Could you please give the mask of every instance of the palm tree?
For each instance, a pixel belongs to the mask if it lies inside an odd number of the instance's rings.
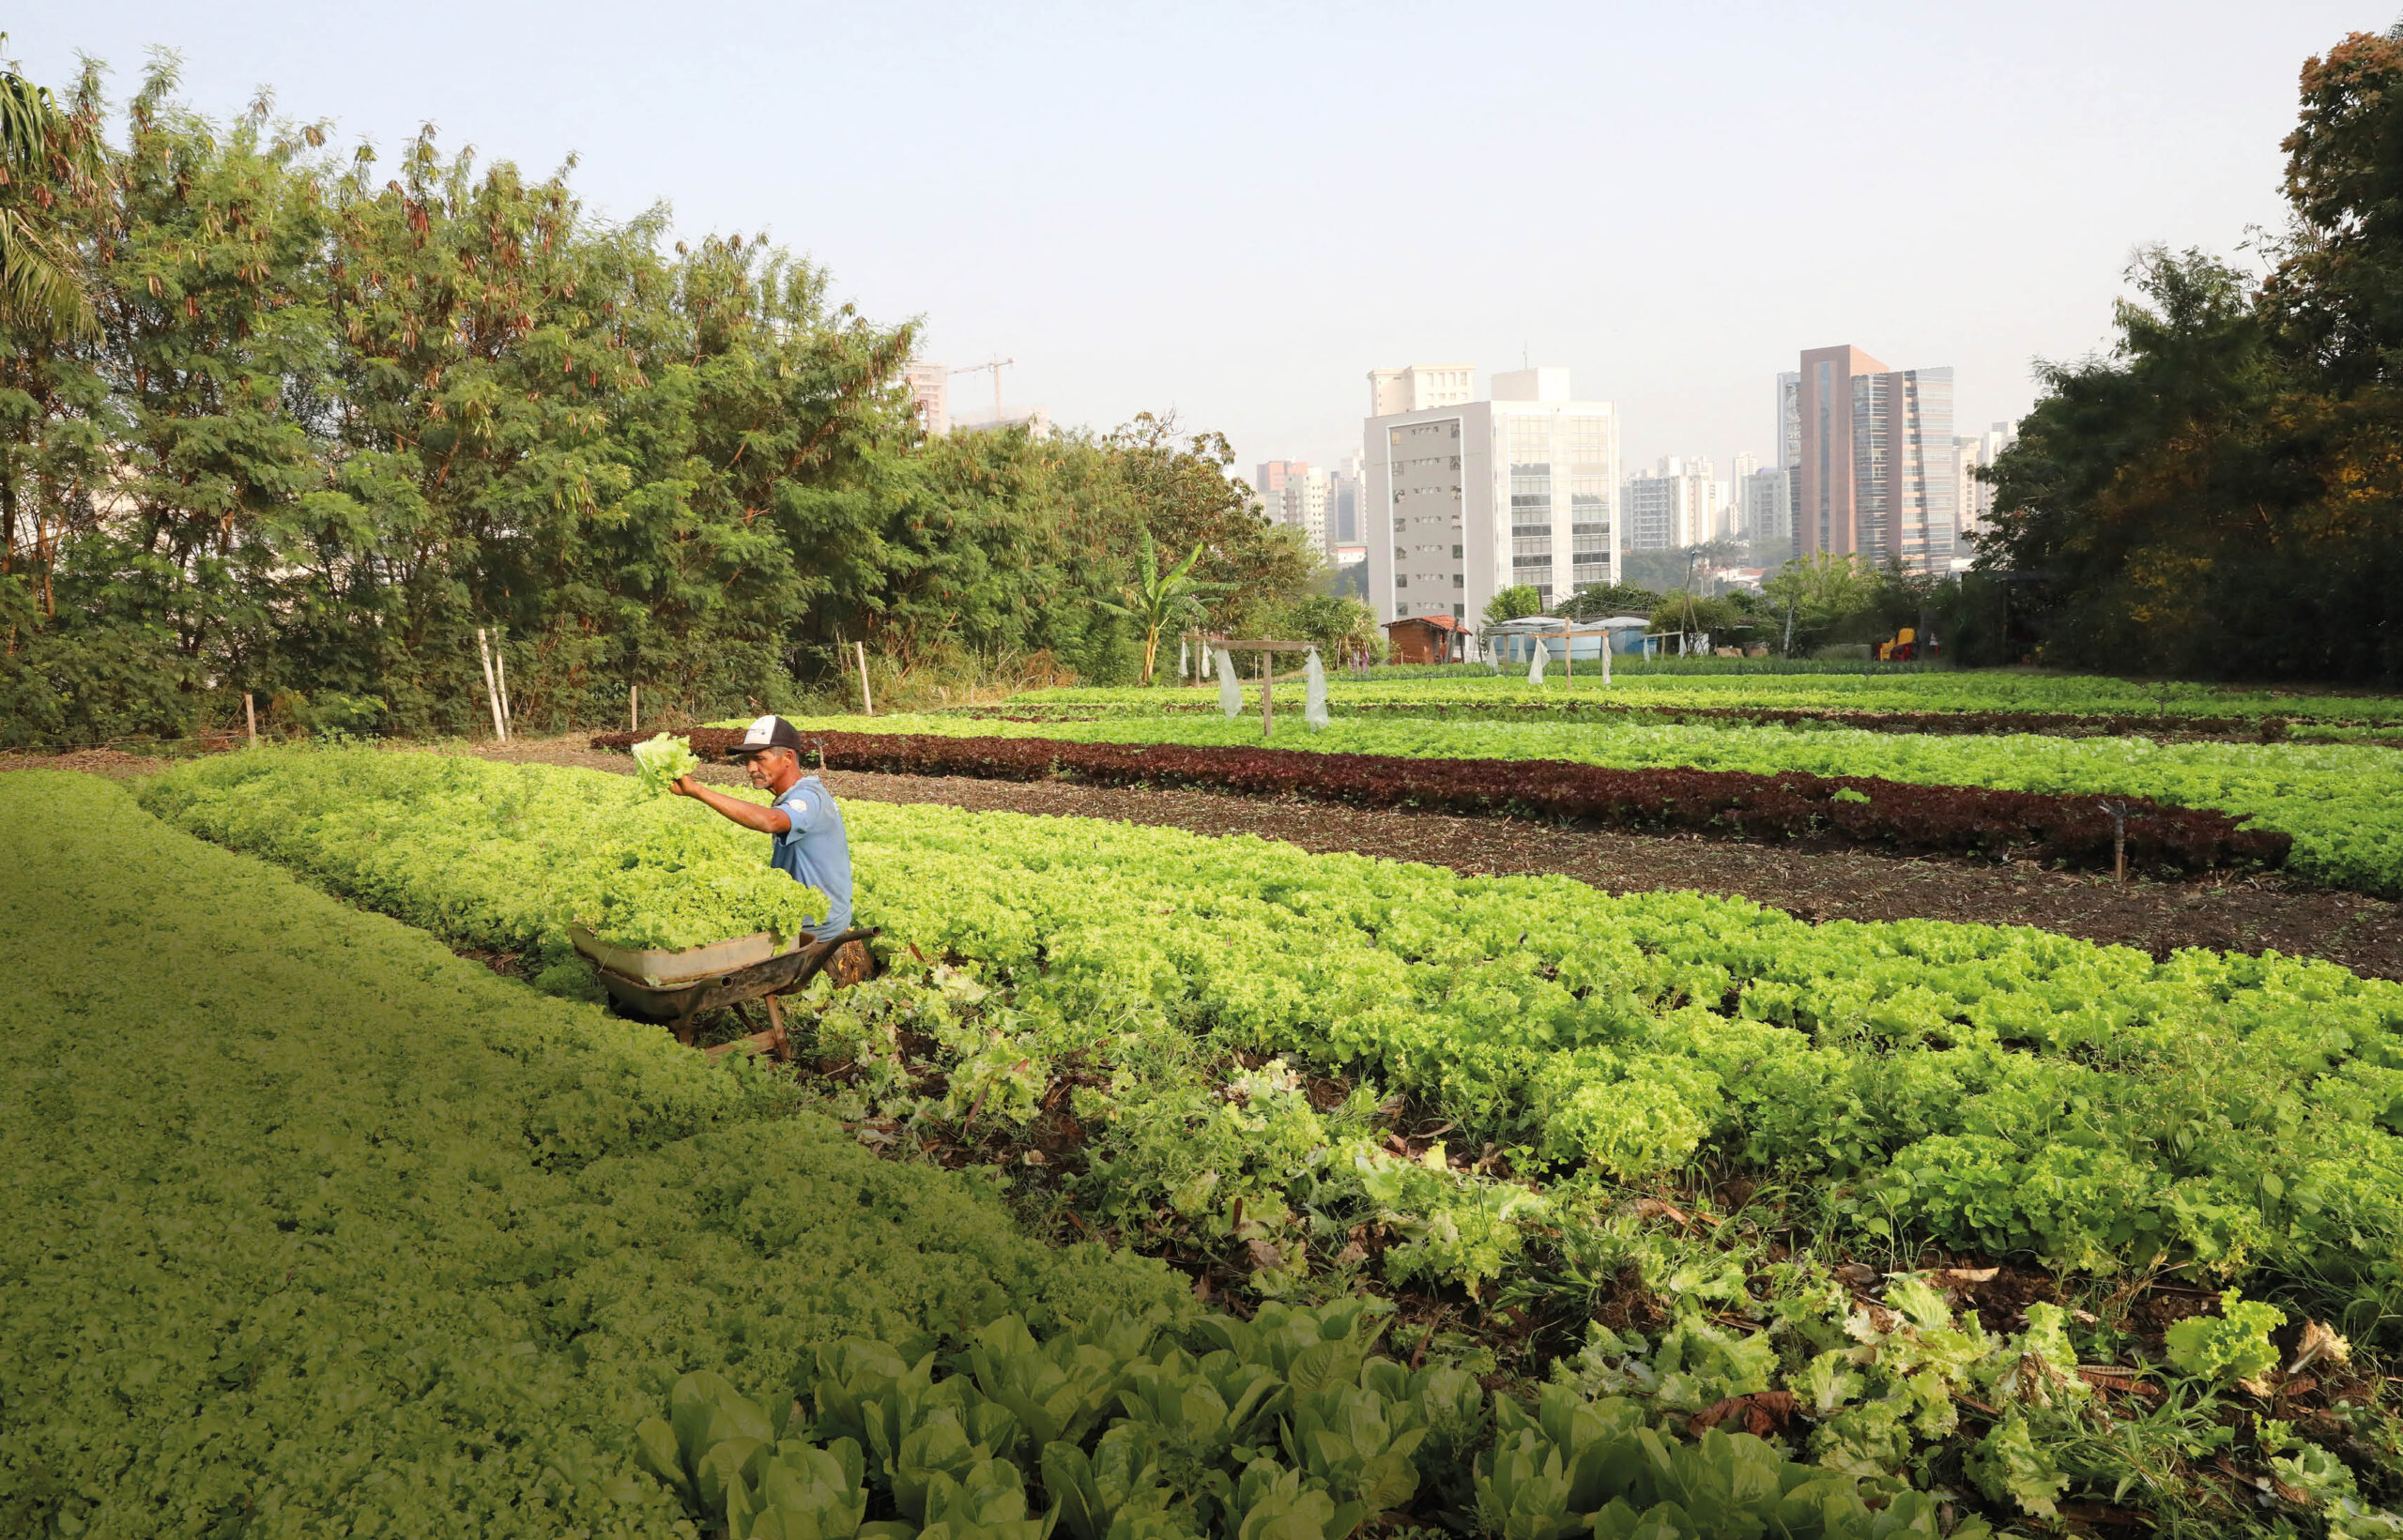
[[[1142,681],[1149,686],[1155,674],[1159,634],[1172,622],[1200,613],[1199,594],[1226,590],[1233,585],[1198,582],[1189,576],[1203,548],[1198,541],[1186,557],[1173,568],[1162,572],[1155,543],[1148,529],[1141,533],[1142,558],[1134,581],[1122,588],[1123,603],[1098,600],[1100,607],[1111,614],[1133,619],[1144,628]]]
[[[75,258],[62,232],[54,173],[62,169],[78,182],[90,171],[94,157],[84,127],[59,111],[48,91],[9,71],[0,71],[0,324],[58,337],[86,331],[94,325],[92,307],[77,273]]]

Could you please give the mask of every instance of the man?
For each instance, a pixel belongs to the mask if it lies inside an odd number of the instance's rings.
[[[683,776],[671,784],[674,792],[696,800],[740,826],[773,836],[769,862],[804,885],[825,893],[831,905],[828,916],[810,932],[822,940],[850,928],[852,882],[847,835],[836,801],[816,775],[804,775],[799,755],[804,743],[796,730],[780,716],[766,715],[750,724],[735,755],[744,762],[752,786],[771,792],[774,800],[766,806],[727,796]],[[848,953],[861,950],[855,941],[842,950]]]

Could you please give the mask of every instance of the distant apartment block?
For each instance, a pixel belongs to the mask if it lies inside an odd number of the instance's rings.
[[[2015,439],[2015,425],[2006,421],[1994,422],[1985,434],[1957,436],[1955,440],[1959,452],[1961,514],[1960,536],[1953,565],[1960,569],[1973,554],[1969,539],[1990,526],[1994,508],[1994,487],[1976,479],[1976,471],[1991,465]]]
[[[1789,559],[1799,554],[1798,530],[1800,509],[1800,469],[1802,450],[1799,372],[1777,374],[1775,441],[1778,446],[1778,467],[1785,472],[1788,506],[1785,526],[1790,543],[1782,556]],[[1755,557],[1767,555],[1756,550]]]
[[[1660,460],[1652,476],[1633,478],[1627,483],[1622,499],[1626,534],[1623,546],[1629,550],[1676,550],[1731,536],[1726,482],[1714,478],[1712,462],[1706,457],[1670,457]]]
[[[1400,369],[1371,371],[1371,416],[1387,416],[1470,403],[1473,392],[1473,366],[1462,364],[1416,365]]]
[[[1331,478],[1326,471],[1297,461],[1271,461],[1259,464],[1254,487],[1264,515],[1272,521],[1300,529],[1309,549],[1324,554],[1332,545],[1328,518]]]
[[[1796,555],[1854,555],[1876,565],[1897,560],[1906,571],[1933,574],[1948,571],[1954,554],[1960,510],[1958,457],[1952,428],[1953,381],[1951,368],[1895,371],[1849,344],[1803,352],[1793,392],[1798,431]]]
[[[1619,480],[1617,419],[1612,403],[1573,401],[1569,370],[1546,366],[1495,374],[1488,401],[1473,401],[1470,366],[1444,365],[1371,372],[1358,505],[1368,558],[1370,597],[1381,621],[1442,616],[1475,623],[1496,591],[1521,584],[1534,587],[1548,609],[1582,586],[1611,583],[1617,567],[1615,503]]]
[[[1331,547],[1350,547],[1359,545],[1363,540],[1359,510],[1362,480],[1358,454],[1346,455],[1340,467],[1330,473],[1328,490],[1328,519]]]
[[[1752,546],[1754,560],[1772,567],[1787,559],[1792,544],[1792,476],[1784,467],[1776,467],[1764,471],[1756,470],[1742,476],[1737,484],[1737,537]]]
[[[913,360],[905,367],[905,377],[912,396],[923,431],[928,437],[948,435],[951,425],[948,404],[949,367],[936,363]]]

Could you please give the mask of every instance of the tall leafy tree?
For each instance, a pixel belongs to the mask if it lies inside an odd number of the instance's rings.
[[[88,332],[93,320],[81,252],[76,249],[67,216],[98,172],[97,135],[89,114],[62,110],[50,92],[9,69],[0,69],[0,323],[13,330],[54,336]]]
[[[865,643],[887,670],[1128,677],[1142,657],[1139,628],[1099,607],[1143,542],[1201,553],[1188,575],[1226,625],[1307,592],[1316,557],[1252,511],[1223,439],[1146,417],[1110,435],[1003,433],[924,439],[900,378],[915,329],[873,323],[834,298],[824,271],[754,236],[673,241],[664,206],[612,224],[582,208],[566,165],[543,177],[413,135],[392,157],[329,151],[321,126],[283,122],[267,98],[226,125],[182,106],[171,60],[145,73],[112,142],[95,68],[61,106],[14,75],[0,82],[0,215],[8,220],[0,347],[0,741],[84,740],[181,730],[254,692],[290,725],[470,732],[483,713],[476,631],[499,641],[521,721],[562,724],[620,718],[628,685],[697,710],[780,705],[834,673],[847,644]],[[35,257],[73,277],[90,324],[30,277]]]
[[[1979,560],[2018,577],[2019,617],[2039,630],[2043,662],[2133,671],[2392,681],[2403,678],[2403,619],[2392,596],[2403,586],[2403,38],[2355,34],[2303,69],[2301,121],[2286,142],[2291,221],[2263,282],[2202,252],[2145,252],[2129,275],[2137,297],[2118,308],[2118,340],[2108,357],[2044,369],[2045,394],[1993,472],[1998,516]]]

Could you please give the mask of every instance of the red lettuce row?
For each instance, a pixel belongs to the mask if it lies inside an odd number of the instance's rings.
[[[2004,855],[2105,868],[2114,861],[2114,821],[2096,797],[1907,784],[1876,778],[1676,769],[1617,770],[1561,761],[1467,760],[1203,746],[1090,744],[1046,740],[815,732],[805,736],[819,763],[832,769],[1023,781],[1065,777],[1098,785],[1199,788],[1253,795],[1289,795],[1356,806],[1538,817],[1591,828],[1688,832],[1762,841],[1829,841],[1901,854]],[[2164,873],[2284,864],[2293,842],[2287,833],[2250,828],[2225,813],[2124,798],[2126,852],[2132,867]],[[689,735],[697,754],[722,754],[741,741],[737,731],[700,729]],[[629,734],[594,738],[595,748],[624,747]]]

